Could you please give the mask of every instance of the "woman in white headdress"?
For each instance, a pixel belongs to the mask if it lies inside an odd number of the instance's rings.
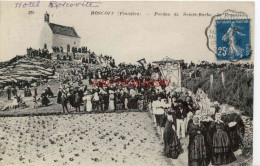
[[[101,72],[102,71],[98,70],[98,79],[101,79]]]
[[[230,139],[228,135],[228,131],[229,129],[228,125],[221,120],[221,113],[216,113],[215,117],[215,121],[211,123],[210,127],[210,131],[212,135],[212,149],[211,163],[214,165],[222,165],[231,163],[236,160],[236,157],[235,157],[233,152],[232,152]]]
[[[87,91],[83,94],[86,96],[83,97],[84,105],[84,111],[88,112],[92,111],[92,101],[91,103],[92,98],[92,94],[91,94]]]
[[[188,165],[191,166],[206,166],[208,165],[207,160],[206,141],[206,137],[205,139],[206,134],[206,130],[205,126],[201,123],[200,122],[200,116],[196,115],[193,117],[193,121],[190,125],[189,132],[188,131],[189,136],[188,155]]]
[[[128,97],[129,99],[127,88],[124,87],[123,90],[124,94],[123,92],[124,98],[124,102],[125,108],[127,111],[128,107]]]
[[[114,92],[110,90],[109,93],[109,105],[108,110],[113,111],[115,110],[114,99]]]
[[[191,121],[193,117],[193,113],[191,112],[190,111],[187,115],[186,128],[186,132],[188,132],[189,124],[191,123],[190,119]]]

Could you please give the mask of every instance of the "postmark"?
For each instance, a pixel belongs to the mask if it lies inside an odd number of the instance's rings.
[[[227,60],[231,61],[246,60],[250,60],[252,54],[250,32],[250,23],[251,21],[247,14],[243,12],[237,12],[232,10],[228,10],[220,14],[218,14],[212,17],[210,24],[206,29],[205,33],[207,38],[207,46],[209,50],[213,52],[217,60]]]

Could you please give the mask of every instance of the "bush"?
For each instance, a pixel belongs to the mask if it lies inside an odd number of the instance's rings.
[[[242,111],[244,115],[248,116],[253,117],[253,74],[249,72],[245,69],[240,67],[235,66],[231,66],[223,69],[202,69],[200,77],[192,78],[187,74],[188,70],[184,70],[182,77],[183,78],[182,82],[183,86],[189,89],[195,93],[200,88],[208,95],[211,100],[217,101],[222,104],[229,104]],[[210,75],[213,74],[213,82],[212,89],[210,89]],[[223,72],[225,76],[225,85],[223,85],[221,76],[221,72]]]

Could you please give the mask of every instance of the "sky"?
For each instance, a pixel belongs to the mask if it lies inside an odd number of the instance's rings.
[[[206,46],[207,39],[205,33],[205,29],[210,23],[211,17],[218,13],[222,13],[227,9],[246,12],[252,19],[254,16],[253,4],[246,2],[217,2],[195,2],[197,3],[188,2],[102,2],[99,7],[88,8],[84,7],[60,8],[57,9],[48,7],[49,2],[40,2],[40,7],[15,8],[15,2],[0,2],[1,7],[0,22],[1,37],[0,40],[0,61],[6,61],[17,55],[22,55],[26,53],[26,47],[39,48],[39,37],[44,24],[44,13],[47,11],[50,15],[50,22],[68,26],[73,26],[81,38],[81,45],[86,46],[98,55],[102,54],[111,56],[116,59],[116,63],[124,62],[129,63],[136,63],[137,60],[144,58],[149,62],[160,60],[166,57],[178,60],[183,58],[188,64],[191,60],[196,63],[203,61],[216,62],[216,57]],[[141,16],[119,16],[117,12],[132,12],[141,13]],[[90,15],[94,11],[103,11],[114,12],[113,16],[103,15]],[[212,16],[183,16],[184,13],[208,13]],[[166,12],[172,16],[154,16],[155,12],[161,13]],[[179,17],[173,16],[174,13],[178,13]],[[252,32],[254,29],[254,22],[252,22]],[[29,11],[34,11],[34,14],[28,14]]]

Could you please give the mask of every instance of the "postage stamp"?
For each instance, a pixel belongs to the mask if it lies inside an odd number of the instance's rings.
[[[250,21],[249,19],[237,20],[232,19],[228,20],[216,20],[216,35],[217,53],[216,58],[217,56],[217,60],[235,60],[244,59],[249,60],[250,58],[251,47],[250,36]]]
[[[246,13],[237,11],[229,10],[225,10],[222,14],[218,14],[212,17],[210,24],[206,29],[205,34],[207,38],[207,46],[210,51],[213,52],[216,57],[216,60],[226,60],[230,61],[249,60],[251,59],[252,52],[251,37],[251,20]]]

